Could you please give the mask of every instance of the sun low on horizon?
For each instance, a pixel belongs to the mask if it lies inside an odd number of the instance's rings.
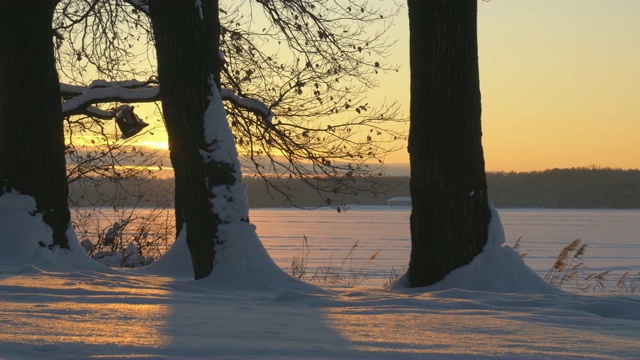
[[[635,45],[640,37],[640,0],[566,0],[562,1],[544,0],[478,1],[478,31],[480,78],[482,97],[483,144],[487,171],[525,171],[591,166],[630,169],[640,169],[640,97],[637,87],[640,82],[640,47]],[[379,86],[370,92],[369,99],[377,103],[398,101],[401,105],[401,112],[408,118],[410,105],[409,32],[406,5],[400,2],[402,7],[386,35],[393,44],[387,62],[399,65],[399,71],[379,74]],[[141,145],[167,150],[167,137],[164,129],[158,129],[153,136],[145,138]],[[409,156],[405,147],[386,157],[386,164],[408,166]],[[397,7],[397,2],[380,1],[370,4],[383,9]]]
[[[166,138],[164,141],[160,139],[156,139],[152,140],[146,140],[136,141],[134,144],[138,146],[141,146],[150,148],[156,150],[169,150],[168,140],[167,142]],[[155,138],[154,134],[149,136],[150,137]],[[164,135],[166,136],[166,132]]]

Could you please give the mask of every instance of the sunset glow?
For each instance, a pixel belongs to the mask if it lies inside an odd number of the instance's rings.
[[[150,137],[154,139],[154,140],[148,140],[136,141],[133,145],[147,147],[149,148],[163,150],[169,150],[168,142],[165,139],[164,141],[160,140],[155,140],[156,136],[152,135],[144,136],[146,137]],[[165,137],[166,139],[166,133],[165,135],[164,133]]]

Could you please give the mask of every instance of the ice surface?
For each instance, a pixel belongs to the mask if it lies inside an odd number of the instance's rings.
[[[252,226],[230,229],[239,239],[237,248],[229,248],[228,256],[211,278],[192,282],[185,243],[179,242],[166,257],[147,271],[114,271],[88,263],[83,251],[47,251],[36,243],[47,238],[50,231],[39,218],[28,213],[34,209],[33,199],[9,192],[0,199],[0,359],[40,358],[44,359],[123,358],[201,358],[228,359],[262,358],[371,359],[404,358],[555,358],[602,359],[637,358],[640,340],[640,296],[577,296],[541,286],[513,250],[499,245],[501,235],[497,223],[492,223],[491,240],[482,255],[437,286],[415,291],[343,286],[318,288],[287,279],[273,271],[263,255]]]

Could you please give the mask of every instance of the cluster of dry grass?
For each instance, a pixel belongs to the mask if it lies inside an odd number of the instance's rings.
[[[108,266],[115,267],[139,267],[148,265],[164,255],[173,241],[174,237],[173,217],[166,207],[158,207],[137,211],[127,208],[80,208],[73,212],[73,226],[83,247],[92,258]]]
[[[338,264],[333,264],[333,258],[329,258],[329,263],[326,265],[319,266],[312,270],[309,267],[309,257],[310,251],[307,237],[303,235],[303,245],[301,254],[295,255],[289,268],[290,275],[310,283],[327,284],[354,285],[352,286],[362,285],[368,278],[368,274],[364,267],[374,262],[380,252],[376,252],[365,261],[357,265],[354,264],[353,254],[355,250],[360,244],[357,240],[347,253]]]
[[[598,271],[593,271],[584,264],[583,256],[585,255],[588,244],[583,244],[580,238],[574,240],[562,249],[551,267],[543,278],[552,285],[565,290],[578,293],[601,292],[632,293],[638,293],[640,290],[640,272],[634,275],[627,271],[620,276],[613,287],[608,284],[607,280],[612,270]],[[518,238],[514,244],[513,249],[519,251],[521,244],[521,238]],[[527,253],[520,253],[521,257],[526,257]]]

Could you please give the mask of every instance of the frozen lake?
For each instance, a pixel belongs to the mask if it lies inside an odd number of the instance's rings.
[[[399,273],[406,269],[410,252],[409,207],[362,206],[352,207],[345,212],[339,213],[332,209],[323,209],[308,211],[297,209],[251,209],[250,219],[257,227],[257,231],[264,245],[279,266],[289,268],[295,255],[305,256],[309,271],[319,266],[340,266],[344,269],[367,273],[367,284],[374,285],[383,284],[394,269]],[[588,246],[583,259],[588,273],[611,270],[608,280],[615,283],[621,274],[627,271],[634,275],[640,271],[640,210],[599,210],[499,209],[508,244],[512,246],[516,239],[522,237],[519,252],[526,253],[525,262],[543,277],[564,246],[579,237]],[[376,253],[375,259],[369,260]]]
[[[399,206],[353,206],[346,211],[339,213],[334,209],[305,210],[290,208],[251,209],[250,221],[256,225],[258,234],[266,249],[277,264],[288,271],[295,256],[304,258],[308,277],[314,274],[318,268],[336,267],[342,269],[341,274],[358,278],[367,277],[362,285],[381,286],[395,272],[401,275],[406,269],[410,252],[409,207]],[[629,271],[633,277],[640,272],[640,210],[601,210],[515,209],[498,209],[504,226],[508,245],[512,246],[518,237],[522,237],[519,252],[527,254],[524,261],[542,277],[553,264],[562,248],[578,237],[588,246],[583,258],[587,274],[611,270],[607,278],[608,285],[613,285],[624,272]],[[102,209],[103,223],[91,229],[107,229],[109,221],[115,221],[115,215],[111,210]],[[164,221],[171,224],[172,214],[165,214]]]

